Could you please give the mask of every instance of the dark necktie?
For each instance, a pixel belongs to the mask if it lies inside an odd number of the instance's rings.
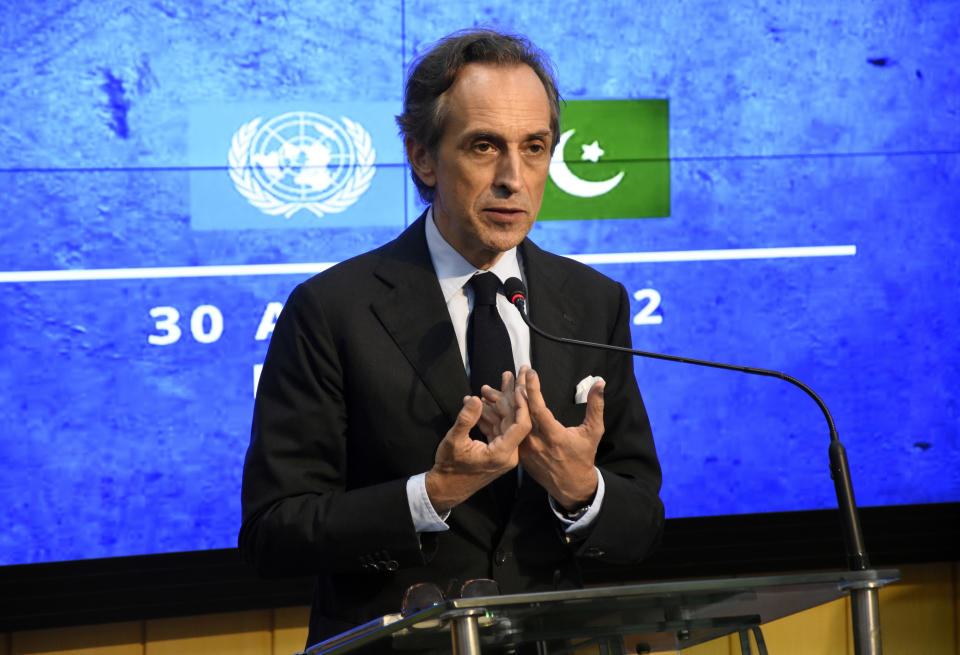
[[[467,335],[467,351],[470,368],[471,393],[479,397],[481,385],[486,384],[498,390],[501,388],[501,377],[503,372],[507,370],[515,373],[511,343],[506,327],[496,307],[496,300],[500,282],[494,273],[486,272],[472,277],[468,283],[474,291],[474,306],[468,322]]]
[[[474,291],[474,306],[468,322],[467,335],[467,348],[470,371],[471,393],[479,396],[481,386],[486,384],[500,391],[502,374],[506,369],[515,373],[511,343],[508,332],[496,306],[496,297],[501,283],[494,273],[487,272],[473,276],[468,283]],[[504,521],[509,516],[517,486],[516,469],[509,471],[493,482],[490,486]],[[482,438],[479,431],[474,429],[474,438]]]

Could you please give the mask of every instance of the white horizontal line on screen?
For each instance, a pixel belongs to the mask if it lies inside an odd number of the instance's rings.
[[[145,279],[252,276],[261,275],[294,274],[315,274],[333,266],[336,262],[314,263],[198,266],[92,269],[74,269],[0,272],[0,283],[37,282],[82,281]]]
[[[315,274],[333,266],[337,262],[318,262],[316,263],[198,266],[95,269],[73,269],[0,272],[0,283],[83,281],[178,278],[223,277],[268,275]],[[761,248],[611,253],[566,255],[572,259],[591,265],[613,264],[685,262],[785,258],[852,256],[856,254],[856,245],[830,246]]]
[[[663,263],[670,262],[686,262],[732,260],[789,258],[850,256],[856,255],[856,245],[834,246],[753,248],[704,250],[664,251],[647,252],[607,253],[568,255],[568,257],[587,264]]]

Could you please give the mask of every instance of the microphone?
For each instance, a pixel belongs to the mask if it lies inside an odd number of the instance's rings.
[[[822,399],[806,384],[784,373],[767,369],[748,367],[637,350],[624,347],[555,336],[546,333],[531,322],[526,311],[526,290],[522,281],[513,276],[504,282],[504,292],[509,301],[517,308],[523,320],[533,332],[549,340],[572,345],[622,352],[637,356],[735,371],[755,375],[779,378],[800,388],[814,400],[826,418],[830,434],[829,456],[831,475],[833,480],[842,522],[844,539],[849,567],[853,571],[869,569],[869,559],[866,551],[850,474],[846,451],[838,436],[832,417]]]

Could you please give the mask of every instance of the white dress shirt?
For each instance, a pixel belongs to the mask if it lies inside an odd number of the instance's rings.
[[[426,215],[426,241],[431,258],[458,342],[462,359],[468,376],[470,371],[470,363],[467,356],[467,327],[474,300],[472,290],[467,283],[471,277],[481,271],[471,264],[445,240],[434,223],[431,206]],[[438,515],[428,497],[425,486],[425,472],[408,478],[407,485],[408,500],[416,532],[435,532],[450,529],[445,522],[450,512]],[[505,324],[511,341],[515,370],[530,363],[530,331],[516,309],[501,292],[497,297],[497,307]],[[588,528],[598,514],[604,493],[604,480],[598,469],[598,489],[589,510],[575,522],[565,518],[553,500],[549,498],[551,508],[565,527],[568,534]],[[502,283],[511,277],[520,278],[526,284],[517,247],[504,253],[488,271],[494,273]],[[522,470],[517,467],[518,483],[522,483]]]

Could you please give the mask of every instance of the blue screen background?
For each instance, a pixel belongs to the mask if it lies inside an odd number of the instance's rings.
[[[180,0],[8,3],[0,11],[0,208],[0,462],[0,565],[232,547],[239,527],[239,485],[250,420],[256,367],[269,341],[257,338],[264,316],[309,274],[200,274],[208,266],[336,262],[388,241],[421,213],[391,120],[400,107],[404,73],[411,59],[453,29],[481,25],[526,34],[553,58],[565,99],[663,98],[670,102],[671,212],[667,218],[540,222],[530,235],[542,248],[569,255],[808,246],[856,246],[854,255],[595,265],[635,294],[633,313],[643,315],[655,290],[654,322],[632,327],[636,348],[782,370],[807,382],[826,400],[848,451],[860,505],[960,501],[960,409],[955,385],[960,369],[955,337],[960,330],[960,72],[960,17],[953,2],[705,2],[252,2],[235,5]],[[664,470],[663,500],[671,517],[815,509],[835,505],[827,464],[827,429],[815,405],[796,389],[779,381],[638,358],[636,368]],[[302,211],[289,220],[258,213],[234,190],[226,169],[230,138],[243,123],[291,111],[362,117],[378,151],[371,189],[351,211],[321,219]],[[63,272],[182,266],[172,278],[128,273],[112,279],[64,279]],[[164,333],[151,309],[176,308],[181,337],[166,346],[149,342]],[[209,344],[193,337],[191,316],[202,338],[214,330],[214,313],[222,318],[222,334]]]

